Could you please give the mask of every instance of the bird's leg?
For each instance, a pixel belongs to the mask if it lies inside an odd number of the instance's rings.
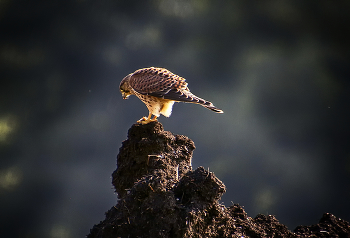
[[[144,117],[137,121],[137,123],[144,124],[148,124],[146,123],[142,123],[148,121],[151,119],[152,113],[150,112],[147,119],[147,117]]]
[[[152,118],[151,120],[152,114],[150,111],[148,118],[144,117],[137,121],[137,123],[143,124],[147,124],[154,121],[157,121],[157,116],[154,116],[153,120]]]

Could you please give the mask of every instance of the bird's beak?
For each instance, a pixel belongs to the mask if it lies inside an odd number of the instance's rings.
[[[127,93],[122,93],[123,100],[124,99],[128,99],[129,95],[125,94]]]

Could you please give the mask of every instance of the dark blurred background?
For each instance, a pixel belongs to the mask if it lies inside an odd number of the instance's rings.
[[[159,118],[165,129],[177,134],[183,134],[194,140],[197,148],[194,153],[193,167],[205,166],[226,184],[228,190],[221,201],[227,206],[236,203],[243,205],[249,216],[255,217],[259,213],[276,215],[278,220],[292,230],[298,225],[316,224],[324,212],[329,212],[350,222],[350,146],[349,142],[350,68],[350,1],[303,0],[237,1],[191,0],[94,1],[88,0],[52,1],[5,0],[0,3],[0,237],[47,237],[58,238],[84,237],[93,225],[104,219],[104,213],[117,202],[111,183],[111,173],[116,169],[116,155],[132,124],[149,113],[144,105],[135,96],[124,102],[118,90],[121,79],[137,69],[151,66],[164,67],[186,78],[192,93],[211,101],[226,112],[219,115],[195,104],[175,104],[171,118]]]

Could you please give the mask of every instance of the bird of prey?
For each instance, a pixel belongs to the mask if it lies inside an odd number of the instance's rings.
[[[223,111],[217,108],[210,102],[198,97],[191,93],[184,78],[177,75],[164,68],[149,67],[151,68],[142,68],[126,76],[121,82],[119,86],[123,99],[127,99],[131,95],[135,95],[144,103],[145,103],[149,111],[148,117],[142,117],[137,123],[146,124],[153,121],[157,121],[157,117],[161,114],[167,117],[171,116],[173,104],[176,102],[182,102],[199,104],[217,113],[223,113]],[[154,115],[153,119],[150,118]]]

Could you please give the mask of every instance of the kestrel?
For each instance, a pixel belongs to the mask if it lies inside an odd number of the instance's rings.
[[[137,96],[141,101],[145,103],[149,111],[148,117],[142,117],[137,123],[146,124],[153,121],[157,121],[157,117],[161,114],[167,117],[171,116],[173,104],[176,102],[182,102],[199,104],[217,113],[223,113],[223,111],[217,108],[210,102],[198,97],[191,93],[184,78],[177,75],[164,68],[149,67],[137,70],[135,72],[128,75],[122,80],[119,87],[123,97],[123,99],[127,99],[131,95]],[[153,119],[150,118],[154,115]]]

